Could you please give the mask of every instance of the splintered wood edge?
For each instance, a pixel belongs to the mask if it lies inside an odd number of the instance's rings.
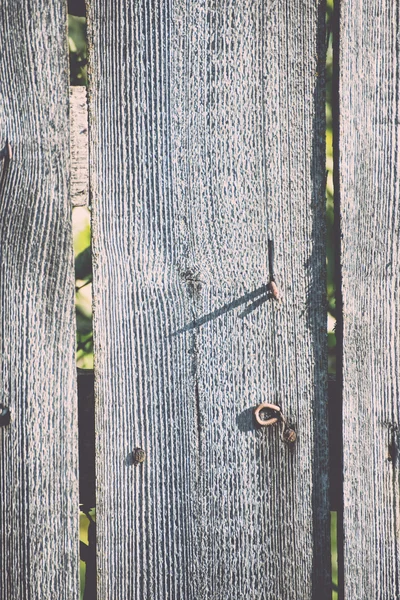
[[[86,86],[70,86],[70,139],[71,161],[70,194],[71,201],[73,206],[88,206],[88,119],[86,93]]]

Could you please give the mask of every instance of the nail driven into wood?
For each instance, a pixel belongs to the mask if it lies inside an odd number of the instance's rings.
[[[285,427],[282,433],[282,439],[285,443],[289,444],[293,444],[296,440],[297,439],[297,435],[294,429],[290,426],[285,426]]]
[[[297,434],[292,424],[288,422],[285,416],[281,412],[281,422],[282,426],[281,439],[293,449],[293,445],[297,438]]]
[[[132,453],[132,464],[136,466],[144,462],[146,458],[146,453],[143,449],[139,448],[135,448]]]
[[[275,282],[274,281],[270,281],[267,286],[271,296],[273,299],[279,302],[280,300],[280,296],[278,288]]]
[[[268,239],[268,249],[269,271],[269,282],[267,286],[269,293],[271,298],[279,302],[280,300],[280,294],[277,286],[275,282],[274,269],[274,244],[273,240]]]
[[[269,239],[268,240],[268,249],[269,269],[269,275],[270,281],[274,281],[275,280],[274,275],[274,244],[273,240]]]
[[[292,448],[297,439],[297,434],[292,424],[288,422],[286,418],[283,414],[279,405],[267,403],[262,403],[256,407],[254,411],[254,416],[257,427],[264,427],[274,425],[279,422],[282,428],[281,435],[281,439]]]

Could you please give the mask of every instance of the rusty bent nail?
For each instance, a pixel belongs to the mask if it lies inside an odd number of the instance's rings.
[[[268,290],[271,298],[279,302],[280,300],[280,294],[277,286],[275,281],[274,270],[274,244],[273,240],[268,239],[268,249],[269,271],[269,282],[267,285]]]
[[[275,282],[276,281],[270,280],[267,286],[271,298],[279,302],[280,300],[280,294],[277,286]]]
[[[257,406],[254,412],[254,417],[259,426],[267,426],[275,424],[280,421],[281,421],[282,417],[281,410],[279,406],[274,404],[266,403],[262,403],[258,406]],[[261,419],[260,413],[264,410],[274,413],[277,413],[277,416],[271,416],[267,419]]]

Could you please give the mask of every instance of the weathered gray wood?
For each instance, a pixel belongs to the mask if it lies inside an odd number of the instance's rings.
[[[323,44],[324,15],[316,0],[295,3],[236,0],[223,2],[149,1],[107,3],[93,0],[89,14],[90,62],[89,120],[93,212],[94,312],[96,382],[98,581],[99,598],[214,600],[238,598],[288,600],[330,597],[327,482],[326,373]],[[262,401],[279,402],[298,428],[298,440],[293,455],[280,439],[278,427],[255,431],[251,410]],[[276,280],[284,299],[281,305],[267,299],[268,266],[267,237],[275,240]],[[134,465],[130,453],[139,446],[147,452],[145,463]]]
[[[69,95],[65,4],[60,0],[51,1],[3,0],[0,4],[0,28],[1,50],[0,73],[0,144],[9,138],[14,156],[0,179],[0,402],[11,408],[11,423],[0,431],[0,600],[78,599],[79,595],[79,579],[77,445],[77,413],[74,350],[75,345],[73,300],[74,284],[70,204],[68,195],[69,129],[68,107]]]
[[[339,172],[342,242],[343,350],[344,514],[344,574],[345,598],[353,600],[372,598],[379,600],[400,599],[399,571],[400,533],[399,458],[395,450],[399,443],[400,330],[399,291],[399,83],[399,3],[385,0],[367,2],[342,0],[340,26],[340,101]],[[389,445],[392,449],[393,460],[388,461]]]
[[[71,201],[73,206],[88,206],[88,123],[86,93],[86,86],[70,86],[70,110],[71,144],[71,172],[70,191]]]

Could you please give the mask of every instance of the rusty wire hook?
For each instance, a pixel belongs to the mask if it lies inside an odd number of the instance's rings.
[[[292,425],[288,424],[286,417],[283,414],[279,405],[264,402],[257,406],[254,412],[254,417],[258,425],[262,427],[273,425],[277,423],[281,423],[281,439],[288,444],[292,444],[297,440],[297,435]],[[261,411],[267,411],[268,415],[267,419],[261,418]]]
[[[273,404],[264,402],[257,406],[254,412],[254,416],[257,423],[262,427],[271,425],[275,424],[280,421],[282,416],[281,409],[278,405]],[[264,410],[271,412],[272,410],[272,414],[276,413],[276,416],[271,416],[266,419],[261,418],[260,412]]]

